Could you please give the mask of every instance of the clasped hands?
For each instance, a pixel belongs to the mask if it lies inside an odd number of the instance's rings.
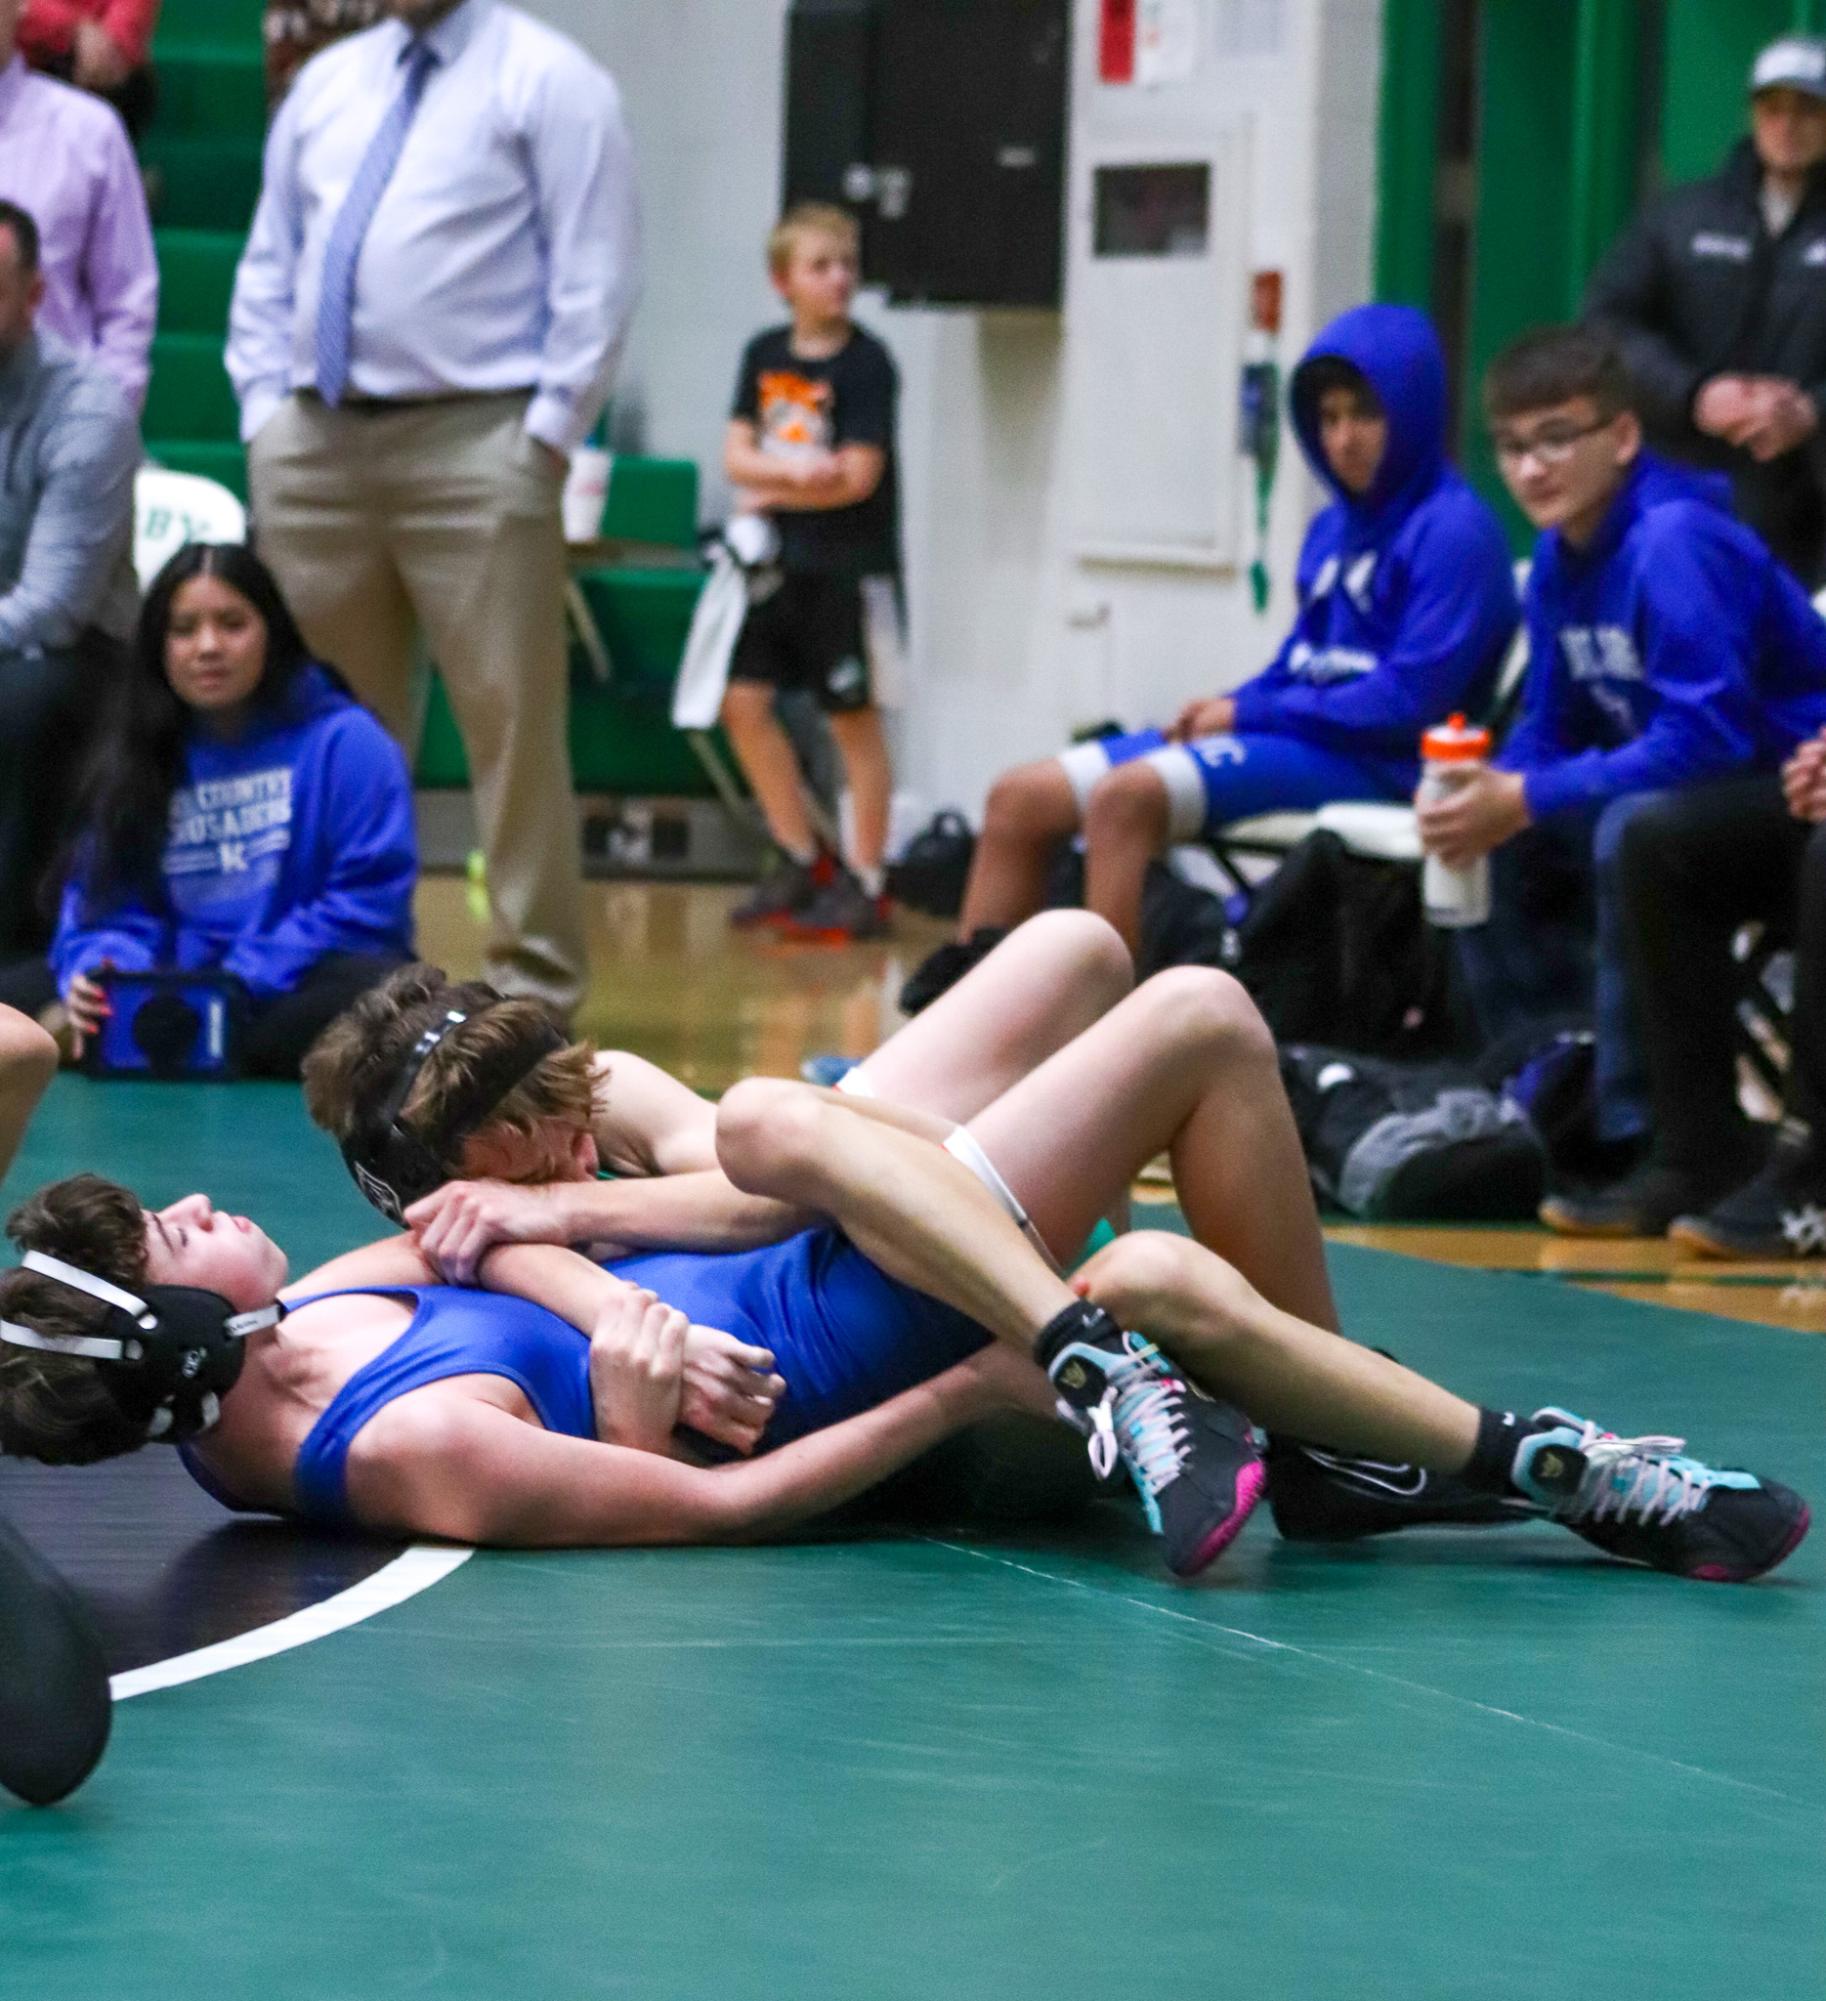
[[[1693,421],[1700,431],[1746,451],[1763,463],[1789,452],[1812,436],[1819,424],[1819,412],[1812,398],[1794,382],[1774,376],[1720,375],[1707,380],[1693,401]]]
[[[746,1454],[755,1449],[786,1386],[770,1353],[716,1328],[698,1326],[645,1290],[618,1282],[591,1332],[591,1383],[600,1440],[661,1453],[680,1424]],[[525,1186],[490,1180],[450,1182],[408,1209],[404,1219],[425,1258],[452,1284],[473,1284],[483,1254],[500,1243],[572,1245],[574,1235],[567,1209],[569,1185]]]

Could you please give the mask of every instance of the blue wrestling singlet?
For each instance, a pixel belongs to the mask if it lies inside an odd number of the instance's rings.
[[[759,1449],[763,1451],[861,1412],[946,1368],[983,1345],[988,1336],[965,1316],[884,1275],[836,1232],[821,1229],[752,1251],[728,1254],[646,1253],[605,1263],[605,1270],[649,1290],[692,1320],[771,1351],[788,1386]],[[297,1513],[325,1524],[349,1524],[345,1464],[354,1439],[373,1416],[394,1399],[439,1380],[466,1374],[500,1375],[522,1389],[547,1430],[584,1438],[595,1437],[587,1338],[545,1308],[509,1295],[443,1286],[350,1288],[351,1293],[410,1299],[414,1316],[400,1337],[346,1382],[305,1439],[293,1473]],[[187,1449],[184,1463],[207,1491],[230,1507],[238,1505]],[[337,1295],[332,1292],[292,1301],[293,1311]]]

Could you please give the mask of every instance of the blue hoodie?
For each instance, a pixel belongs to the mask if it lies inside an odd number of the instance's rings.
[[[1293,377],[1289,405],[1307,462],[1337,496],[1307,531],[1298,569],[1299,615],[1271,666],[1235,692],[1237,732],[1286,735],[1384,764],[1392,782],[1406,789],[1417,773],[1420,735],[1456,710],[1477,715],[1487,703],[1517,622],[1516,585],[1498,519],[1445,459],[1446,379],[1443,357],[1430,320],[1413,307],[1371,304],[1344,313],[1316,338]],[[1327,357],[1348,362],[1369,380],[1389,421],[1388,444],[1369,492],[1354,497],[1335,479],[1322,452],[1310,368]]]
[[[131,895],[97,906],[75,880],[65,890],[50,959],[61,991],[79,971],[93,971],[106,959],[123,969],[221,970],[238,977],[257,998],[269,998],[295,988],[317,961],[330,954],[411,953],[411,903],[417,868],[410,782],[402,754],[374,717],[312,665],[299,673],[278,713],[258,717],[247,735],[233,742],[193,733],[186,744],[183,781],[172,797],[169,834],[162,862],[163,892],[148,903]]]
[[[1751,530],[1730,517],[1730,489],[1722,476],[1678,469],[1646,453],[1638,459],[1588,547],[1575,551],[1553,530],[1538,541],[1526,599],[1530,659],[1519,718],[1495,762],[1523,775],[1528,809],[1536,820],[1637,792],[1677,787],[1740,769],[1774,767],[1803,739],[1826,725],[1826,626],[1802,590]]]

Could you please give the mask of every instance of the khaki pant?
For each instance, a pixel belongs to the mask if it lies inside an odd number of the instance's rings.
[[[422,630],[443,677],[469,761],[493,911],[488,976],[506,991],[545,998],[569,1013],[582,997],[585,955],[579,831],[569,774],[563,593],[566,576],[557,466],[522,429],[526,395],[479,396],[387,411],[337,409],[294,395],[263,426],[249,447],[251,501],[260,553],[273,569],[314,652],[338,668],[408,751],[415,631]]]

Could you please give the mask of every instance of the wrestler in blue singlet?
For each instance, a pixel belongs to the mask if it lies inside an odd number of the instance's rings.
[[[884,1275],[838,1233],[819,1229],[747,1253],[647,1253],[606,1262],[604,1269],[652,1292],[691,1320],[772,1352],[788,1387],[762,1440],[763,1451],[872,1407],[951,1365],[984,1344],[985,1332],[958,1312]],[[538,1305],[509,1295],[443,1286],[350,1288],[414,1302],[413,1318],[398,1339],[345,1383],[300,1448],[294,1474],[297,1512],[317,1522],[347,1524],[346,1460],[354,1439],[376,1412],[398,1397],[440,1380],[469,1373],[502,1376],[523,1390],[545,1429],[586,1439],[595,1437],[588,1341],[569,1323]],[[190,1471],[217,1499],[236,1506],[188,1450],[182,1452]],[[339,1295],[330,1293],[292,1301],[293,1310]]]

